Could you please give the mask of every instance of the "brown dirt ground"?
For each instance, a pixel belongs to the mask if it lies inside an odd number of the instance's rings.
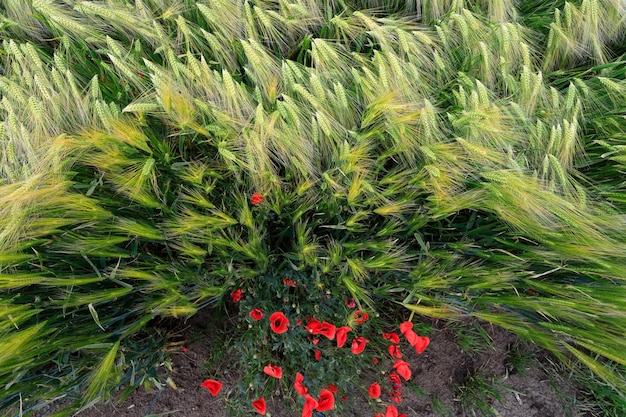
[[[485,403],[495,417],[583,417],[573,406],[576,402],[576,387],[566,378],[553,378],[545,370],[546,354],[535,347],[521,343],[515,335],[497,328],[483,327],[490,340],[479,352],[463,353],[452,329],[434,324],[436,331],[432,334],[430,347],[420,356],[412,352],[406,360],[412,365],[413,377],[405,384],[403,402],[397,406],[399,411],[409,417],[472,417],[481,415],[480,411],[464,408],[460,396],[459,386],[464,386],[467,392],[471,392],[472,375],[483,375],[497,387],[500,394],[500,400],[486,398]],[[227,370],[222,380],[224,384],[221,393],[215,398],[199,385],[207,376],[202,366],[211,353],[210,342],[216,330],[201,312],[190,320],[181,334],[188,351],[173,354],[171,376],[178,389],[166,387],[162,390],[148,392],[141,387],[121,404],[100,405],[80,413],[81,417],[153,417],[160,416],[207,417],[238,416],[229,409],[229,393],[233,392],[238,381],[236,372]],[[375,404],[365,396],[354,392],[344,405],[343,416],[358,417],[370,417],[384,410],[385,404]],[[299,416],[300,412],[295,411],[277,397],[267,403],[268,415],[276,417]],[[521,356],[535,358],[528,366],[514,368],[511,351],[522,352]],[[326,417],[340,417],[335,413],[328,411]],[[246,415],[257,415],[253,411]]]

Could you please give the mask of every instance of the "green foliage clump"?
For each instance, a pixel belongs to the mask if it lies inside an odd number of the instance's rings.
[[[184,317],[223,301],[236,288],[244,288],[275,311],[282,301],[270,297],[269,277],[293,274],[320,278],[332,298],[353,297],[368,310],[396,318],[403,311],[443,318],[469,315],[499,325],[553,352],[561,361],[581,361],[620,397],[626,392],[625,365],[626,235],[625,228],[626,102],[625,22],[623,2],[594,0],[577,2],[447,1],[410,2],[388,1],[111,0],[101,1],[0,0],[0,318],[0,361],[1,409],[21,403],[30,414],[64,394],[73,408],[85,407],[107,396],[116,385],[157,382],[153,366],[161,360],[160,339],[145,336],[153,318]],[[250,204],[255,191],[266,198],[259,206]]]

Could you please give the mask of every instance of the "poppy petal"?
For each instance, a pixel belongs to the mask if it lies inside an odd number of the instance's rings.
[[[386,340],[388,340],[392,343],[394,344],[398,344],[400,343],[400,339],[397,333],[393,332],[389,332],[391,333],[382,333],[382,337]]]
[[[413,345],[417,353],[420,354],[424,351],[429,344],[430,342],[429,337],[425,336],[417,336],[417,337],[414,344]]]
[[[254,309],[250,311],[249,315],[254,321],[258,321],[259,320],[263,317],[264,313],[258,308],[254,308]]]
[[[257,192],[256,192],[252,194],[251,198],[251,202],[253,205],[257,205],[263,201],[264,199],[263,195]]]
[[[277,378],[282,378],[282,370],[280,367],[269,364],[264,367],[263,371],[268,375]]]
[[[407,362],[401,360],[397,360],[394,364],[393,366],[397,373],[401,376],[406,380],[409,380],[411,376],[411,371]]]
[[[318,404],[318,403],[314,398],[307,394],[305,398],[305,402],[302,413],[302,417],[312,417],[312,415],[313,411],[317,408]]]
[[[351,350],[353,354],[359,354],[363,352],[366,346],[367,342],[369,342],[369,340],[362,337],[356,337],[353,341],[351,346]]]
[[[297,372],[295,378],[294,387],[296,391],[299,395],[303,395],[303,396],[307,394],[308,390],[303,384],[304,378],[303,374]]]
[[[336,336],[337,346],[338,348],[342,348],[345,344],[347,340],[347,333],[351,331],[351,328],[347,326],[341,326],[343,327],[337,329],[336,332]]]
[[[397,345],[392,345],[389,345],[388,350],[389,353],[392,357],[397,358],[402,358],[402,353],[401,355],[400,347]]]
[[[418,334],[416,333],[412,330],[408,330],[407,332],[403,333],[408,342],[411,346],[415,346],[418,342],[418,338],[419,338]]]
[[[372,384],[371,384],[369,388],[368,387],[368,392],[371,399],[376,399],[380,397],[381,393],[381,389],[380,385],[376,382]]]
[[[413,323],[408,321],[404,321],[406,322],[401,323],[399,327],[402,334],[406,334],[405,333],[413,328]]]
[[[397,408],[393,405],[389,405],[386,410],[385,415],[385,417],[398,417],[398,412]]]
[[[262,397],[252,402],[252,405],[259,414],[264,415],[266,414],[266,404],[265,399]]]
[[[205,388],[214,396],[216,396],[220,391],[222,387],[222,383],[218,381],[210,379],[208,379],[201,383],[201,386]]]
[[[269,318],[270,322],[270,326],[273,331],[278,334],[284,333],[288,331],[289,322],[287,318],[284,313],[280,312],[275,312]]]
[[[333,394],[330,390],[326,389],[321,389],[319,397],[317,401],[318,403],[316,410],[320,412],[327,411],[333,409],[335,404],[335,399]]]

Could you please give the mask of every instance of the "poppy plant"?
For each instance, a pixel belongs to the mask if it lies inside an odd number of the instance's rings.
[[[263,370],[267,375],[277,378],[282,378],[282,370],[280,367],[271,365],[271,363],[267,365],[266,365]]]
[[[368,391],[369,397],[372,399],[376,399],[380,397],[381,393],[381,388],[379,383],[375,382],[369,386]]]
[[[287,318],[284,313],[280,312],[275,312],[269,318],[270,322],[270,326],[273,331],[278,334],[284,333],[288,331],[289,322]]]
[[[254,308],[254,309],[250,311],[249,315],[254,321],[258,321],[259,320],[263,317],[264,313],[258,308]]]
[[[220,391],[222,387],[222,383],[218,381],[210,379],[208,379],[201,383],[201,386],[205,388],[214,396],[216,396]]]
[[[251,199],[251,204],[253,205],[257,205],[261,203],[264,199],[263,195],[257,192],[256,192],[252,194]]]
[[[356,337],[353,341],[351,346],[351,350],[353,354],[359,354],[363,352],[366,346],[367,342],[369,342],[369,340],[362,337]]]
[[[342,348],[345,344],[347,340],[347,333],[351,331],[351,328],[347,326],[343,326],[341,327],[336,329],[336,336],[337,346],[338,348]]]
[[[230,294],[231,298],[232,301],[236,303],[240,301],[242,297],[242,291],[241,289],[237,289],[237,290],[233,292]]]
[[[307,388],[303,386],[304,377],[302,373],[297,372],[296,375],[295,379],[294,386],[295,389],[298,394],[303,396],[307,394],[308,390]]]
[[[264,415],[266,414],[266,404],[265,399],[262,397],[252,402],[252,405],[259,414]]]
[[[326,389],[321,389],[319,397],[317,401],[318,403],[316,410],[320,412],[327,411],[333,409],[335,404],[335,399],[333,394],[330,390]]]
[[[312,414],[314,410],[318,407],[318,402],[314,398],[307,394],[305,397],[305,402],[302,413],[302,417],[312,417]]]

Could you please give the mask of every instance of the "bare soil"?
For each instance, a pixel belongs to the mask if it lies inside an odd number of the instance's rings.
[[[555,378],[553,373],[546,373],[548,356],[536,347],[522,343],[516,336],[499,328],[482,327],[489,339],[482,345],[474,343],[471,352],[463,352],[457,331],[434,322],[435,331],[432,335],[430,347],[419,356],[412,351],[407,360],[411,365],[413,376],[405,385],[402,403],[397,405],[400,412],[410,417],[466,417],[483,415],[478,405],[483,405],[484,414],[501,417],[583,417],[582,413],[575,409],[577,391],[576,386],[565,378]],[[203,312],[189,320],[181,334],[180,344],[173,345],[177,352],[172,355],[170,375],[177,389],[167,386],[159,391],[138,388],[121,404],[102,404],[81,413],[81,417],[134,417],[159,416],[204,417],[238,416],[229,405],[229,394],[234,391],[238,381],[237,370],[225,368],[222,392],[215,398],[199,384],[208,377],[202,365],[212,356],[211,345],[217,330]],[[385,409],[386,403],[375,404],[363,394],[353,393],[345,402],[342,415],[353,417],[371,417]],[[268,416],[300,416],[297,405],[287,403],[278,396],[267,403]],[[326,417],[339,416],[337,412],[327,411]],[[484,390],[485,380],[493,388]],[[251,409],[250,416],[257,415]],[[188,349],[183,353],[182,345]]]

